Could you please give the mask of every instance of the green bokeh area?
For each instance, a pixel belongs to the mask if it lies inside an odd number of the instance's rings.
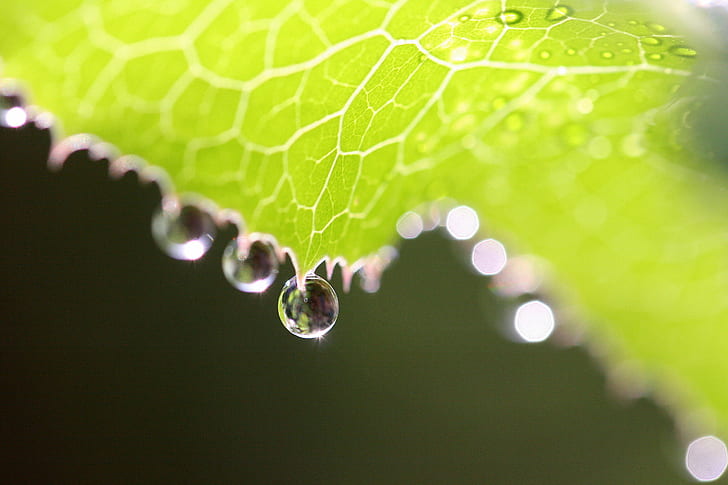
[[[446,195],[473,206],[483,218],[483,230],[506,242],[510,251],[535,253],[551,263],[563,304],[585,324],[613,360],[635,359],[676,405],[718,413],[716,428],[725,432],[728,421],[728,360],[725,356],[728,339],[728,251],[725,244],[728,214],[724,182],[705,161],[712,156],[693,147],[691,125],[700,102],[692,96],[711,83],[695,75],[695,39],[680,38],[680,22],[664,22],[634,1],[572,1],[567,8],[545,0],[464,2],[412,0],[399,2],[219,2],[80,2],[12,2],[0,19],[3,75],[24,80],[37,104],[59,116],[66,133],[90,132],[167,170],[177,190],[201,194],[242,214],[250,231],[270,233],[294,255],[299,271],[311,269],[326,255],[354,262],[393,241],[396,218],[423,203]]]
[[[365,294],[355,285],[350,294],[340,294],[342,309],[338,323],[323,341],[304,341],[290,335],[279,322],[275,311],[277,292],[293,269],[287,265],[269,293],[248,296],[233,289],[222,276],[220,258],[233,229],[224,230],[206,258],[186,264],[166,257],[154,244],[149,225],[160,195],[154,186],[140,187],[133,174],[112,182],[105,163],[77,154],[58,175],[45,167],[47,140],[28,129],[0,131],[0,202],[8,213],[0,246],[0,333],[0,416],[2,483],[46,484],[283,483],[308,484],[407,484],[416,483],[580,485],[689,485],[683,462],[684,446],[668,413],[648,399],[619,400],[585,348],[518,344],[505,339],[498,329],[512,319],[515,302],[495,298],[487,288],[487,281],[463,269],[460,247],[436,233],[403,245],[401,257],[385,275],[378,295]]]

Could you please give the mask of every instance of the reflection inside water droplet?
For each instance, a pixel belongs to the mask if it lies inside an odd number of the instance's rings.
[[[228,281],[236,288],[242,291],[252,293],[260,293],[266,290],[274,281],[278,273],[278,261],[275,250],[271,243],[263,240],[249,240],[242,235],[229,243],[224,252],[222,260],[223,272]]]
[[[495,19],[505,25],[513,25],[519,23],[523,19],[523,15],[520,11],[512,9],[508,9],[501,12]]]
[[[688,447],[686,454],[686,466],[691,475],[699,481],[704,482],[712,481],[716,480],[722,476],[728,466],[728,451],[723,441],[714,436],[704,436],[692,442]]]
[[[152,235],[160,248],[173,258],[181,260],[196,260],[202,257],[212,245],[217,229],[211,214],[199,207],[191,203],[183,203],[173,198],[165,198],[160,208],[155,212],[152,222]]]
[[[305,277],[305,290],[299,290],[295,276],[286,282],[280,295],[278,304],[279,316],[283,324],[289,332],[299,337],[309,339],[321,337],[331,330],[335,323],[338,315],[339,309],[338,297],[329,283],[318,275],[311,273]]]
[[[407,239],[413,239],[418,237],[423,231],[423,221],[421,216],[415,212],[409,211],[399,218],[396,224],[397,231],[402,238]]]

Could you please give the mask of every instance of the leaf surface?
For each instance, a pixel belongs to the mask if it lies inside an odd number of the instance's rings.
[[[493,1],[232,1],[60,1],[11,2],[0,22],[3,75],[21,79],[29,86],[35,103],[59,116],[67,133],[90,132],[167,170],[177,191],[198,193],[242,214],[248,231],[272,234],[292,255],[299,272],[311,270],[326,257],[354,263],[395,240],[395,223],[403,213],[447,196],[474,207],[482,219],[481,234],[494,234],[518,251],[536,254],[550,263],[568,304],[577,306],[615,360],[634,359],[663,387],[682,389],[679,401],[716,411],[723,424],[728,423],[728,390],[720,378],[728,374],[728,301],[727,198],[718,176],[694,148],[690,126],[697,101],[690,95],[708,81],[694,74],[696,51],[669,26],[659,25],[641,3],[624,0],[605,2],[576,0],[566,5],[547,0]]]

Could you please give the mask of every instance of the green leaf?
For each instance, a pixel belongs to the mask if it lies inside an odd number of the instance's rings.
[[[728,420],[728,359],[723,358],[728,340],[728,269],[726,197],[722,179],[695,148],[690,127],[697,101],[689,95],[712,81],[693,74],[696,51],[670,26],[662,26],[639,2],[574,0],[567,6],[549,0],[493,1],[372,0],[368,1],[212,1],[121,2],[49,0],[8,4],[0,21],[4,73],[28,84],[36,103],[58,115],[68,133],[91,132],[167,170],[178,192],[196,192],[242,214],[248,231],[271,233],[289,251],[300,274],[314,268],[326,257],[354,264],[394,240],[397,217],[428,202],[449,196],[476,208],[485,223],[482,233],[492,233],[520,251],[539,255],[551,263],[564,303],[574,305],[607,346],[611,360],[634,359],[665,389],[680,388],[680,405],[715,410],[724,428]]]

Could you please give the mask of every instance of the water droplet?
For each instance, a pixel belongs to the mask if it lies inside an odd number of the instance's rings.
[[[260,293],[266,290],[273,282],[278,273],[278,261],[274,247],[270,242],[258,239],[250,240],[243,235],[229,243],[223,254],[222,262],[223,272],[228,281],[236,288],[242,291],[252,293]]]
[[[470,15],[464,14],[466,15],[461,15],[458,19],[459,21],[463,23],[468,21],[472,18]]]
[[[666,27],[660,24],[651,22],[649,22],[645,24],[649,29],[658,34],[663,33],[666,31]]]
[[[662,44],[662,42],[659,38],[653,37],[646,37],[641,39],[641,42],[646,45],[651,46],[657,46]]]
[[[639,22],[636,20],[629,20],[628,23],[629,25],[634,26],[639,25]]]
[[[513,25],[518,23],[523,20],[523,15],[520,11],[513,9],[507,9],[509,10],[504,10],[495,18],[500,22],[505,25]]]
[[[572,56],[576,54],[577,52],[575,49],[571,48],[570,48],[566,50],[566,54],[570,56]]]
[[[623,48],[622,50],[621,48],[621,53],[628,54],[632,53],[633,52],[632,49],[628,48]]]
[[[663,59],[663,55],[658,53],[652,53],[654,54],[649,54],[647,57],[651,60],[661,60]]]
[[[200,258],[208,251],[212,244],[217,231],[215,223],[209,212],[190,202],[183,202],[171,197],[166,197],[163,201],[161,207],[155,212],[152,222],[152,234],[159,247],[171,257],[180,260],[196,260]]]
[[[546,20],[551,21],[559,21],[564,19],[573,15],[574,11],[571,7],[564,5],[560,5],[549,9],[546,15]]]
[[[681,57],[691,58],[697,56],[697,51],[689,46],[679,45],[674,45],[668,50],[672,54]]]
[[[612,22],[608,22],[606,25],[613,28],[616,27],[616,22],[610,21]]]
[[[605,59],[610,59],[614,58],[614,53],[610,51],[605,51],[601,52],[601,57]]]
[[[539,56],[540,58],[545,60],[550,58],[551,56],[551,52],[546,50],[544,50],[540,52]]]
[[[338,297],[329,283],[317,275],[312,273],[305,276],[305,283],[303,292],[298,287],[296,277],[292,278],[285,283],[278,301],[279,316],[283,324],[289,332],[299,337],[308,339],[321,337],[331,330],[336,321],[339,310]]]

